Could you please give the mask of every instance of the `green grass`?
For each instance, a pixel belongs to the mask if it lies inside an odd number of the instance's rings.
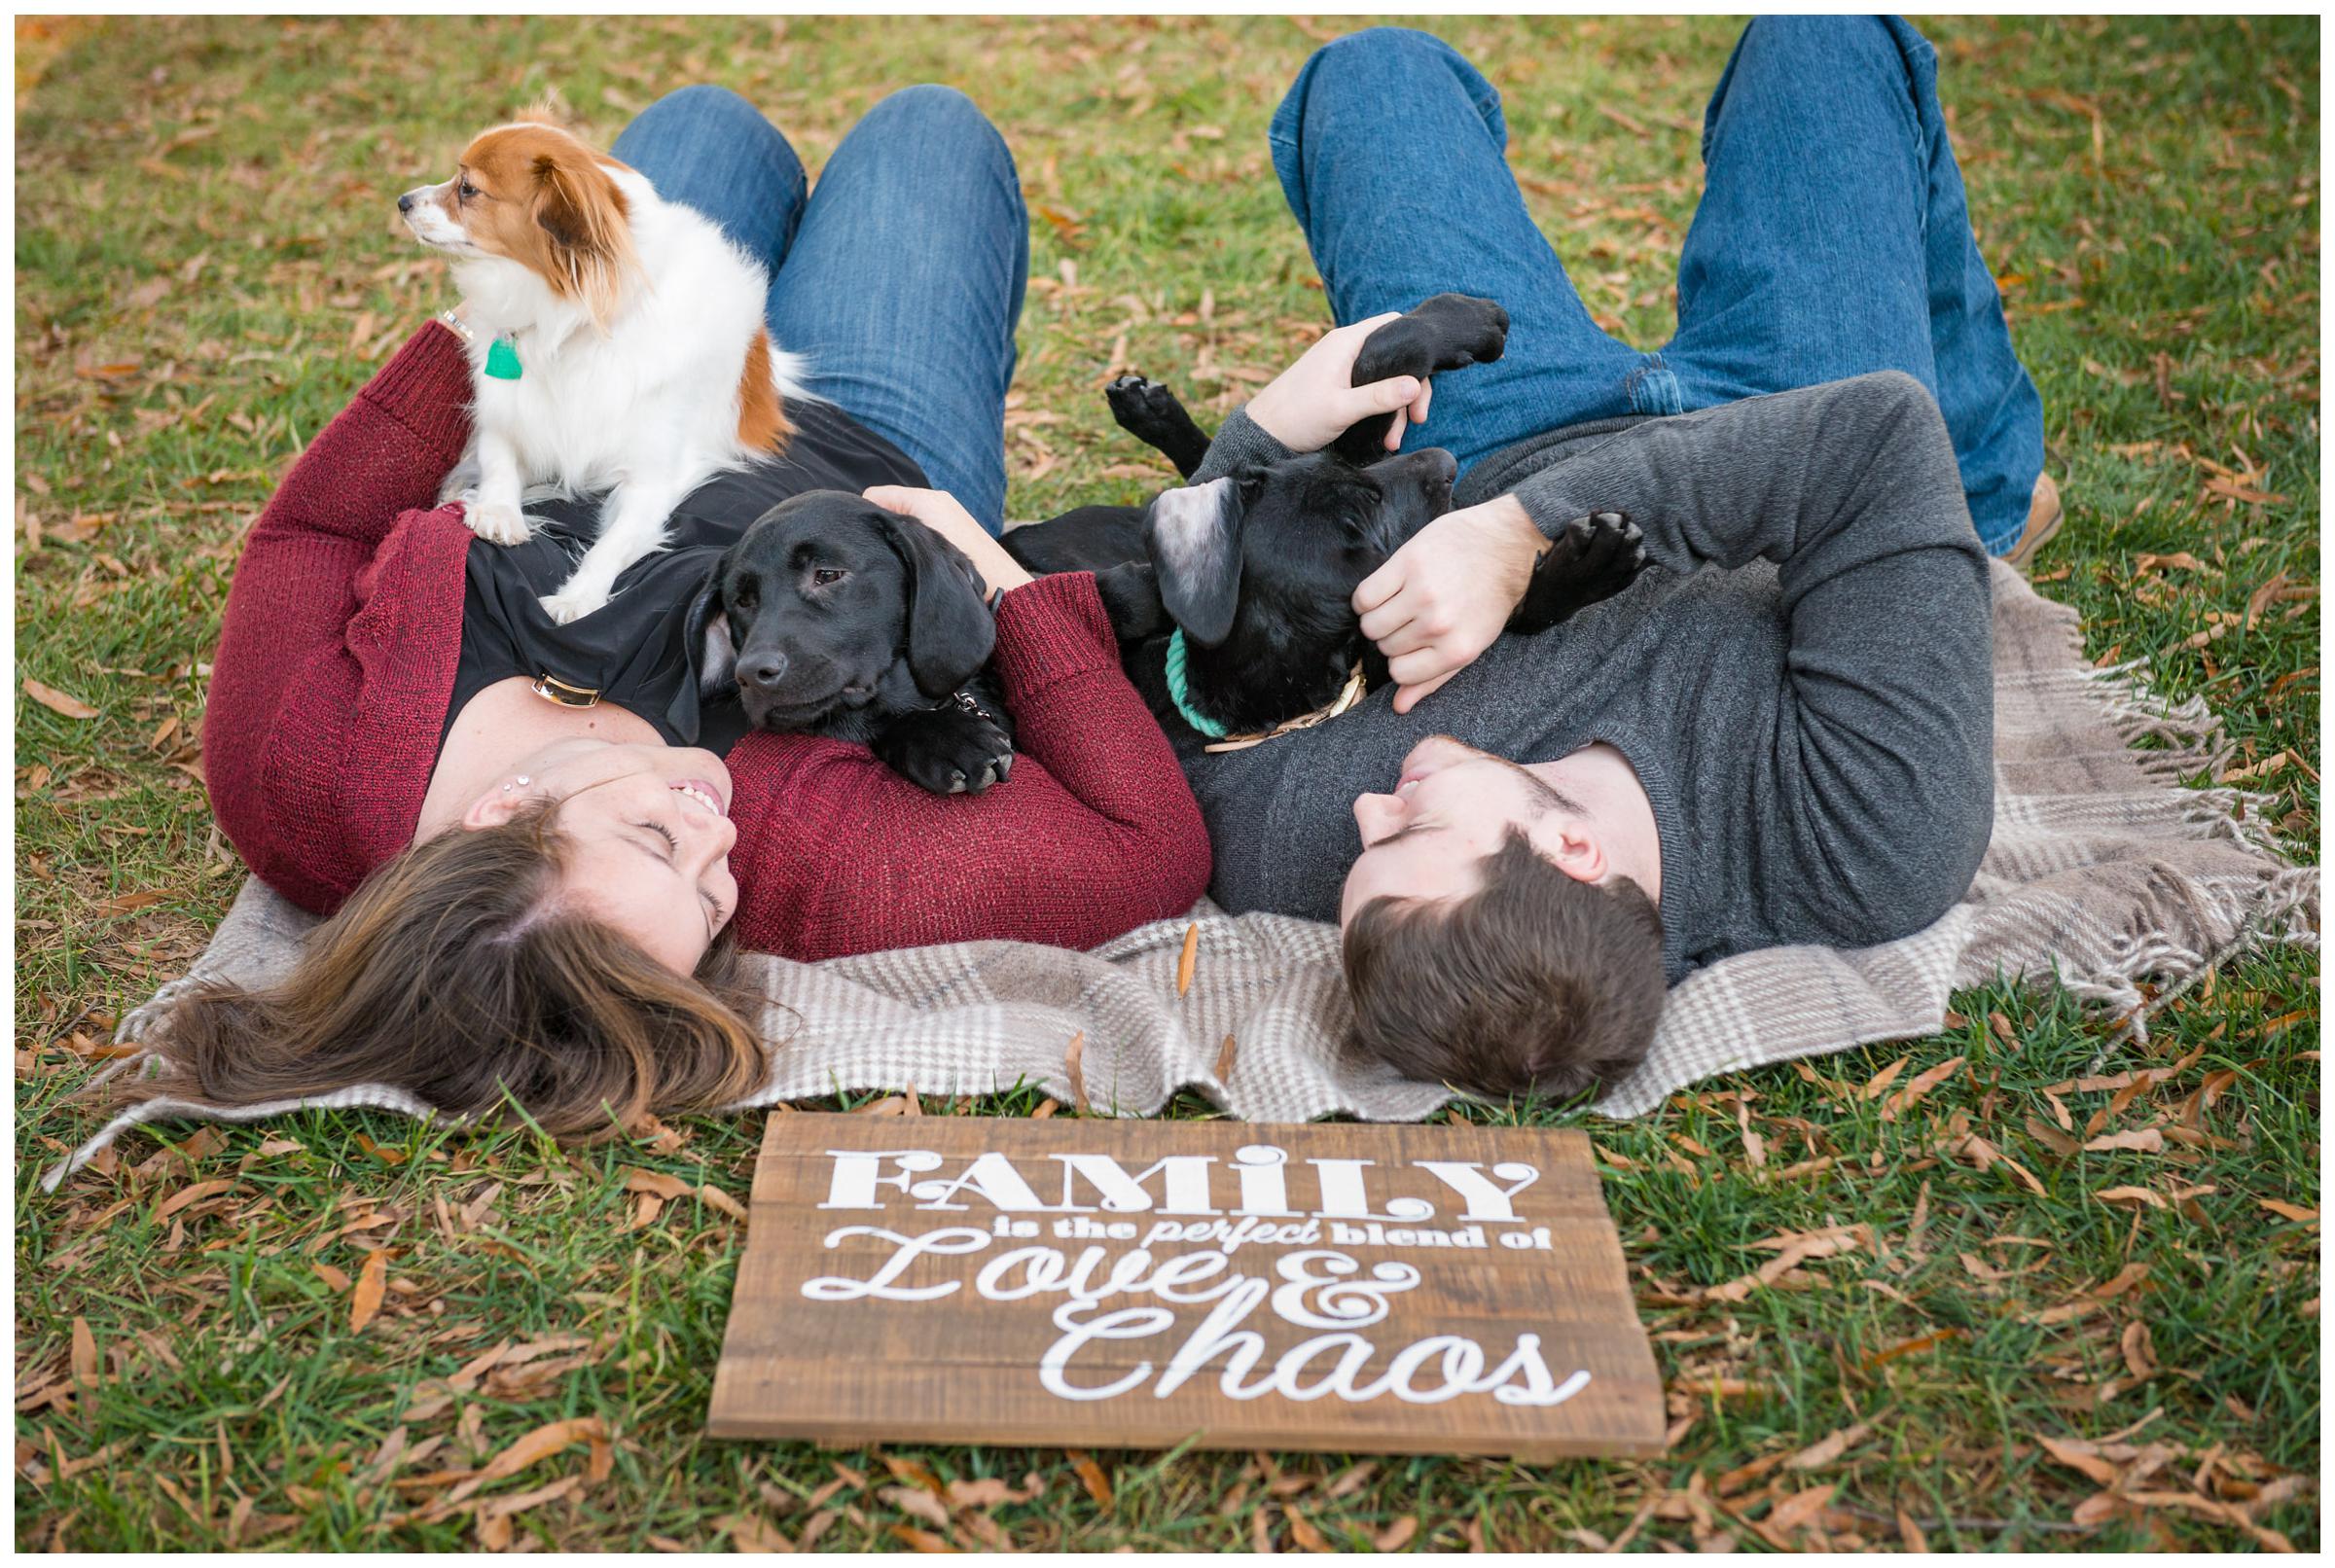
[[[66,1096],[112,1018],[197,953],[241,875],[186,770],[237,538],[286,464],[398,340],[449,299],[437,266],[389,230],[392,194],[433,174],[486,117],[555,86],[606,137],[667,86],[711,78],[763,103],[814,167],[882,91],[924,78],[960,84],[993,114],[1017,154],[1034,215],[1018,412],[1009,443],[1018,515],[1137,495],[1167,475],[1111,428],[1096,391],[1131,365],[1229,409],[1322,324],[1322,298],[1266,164],[1264,122],[1324,24],[1271,19],[965,20],[123,18],[20,34],[18,270],[18,669],[99,710],[87,720],[18,701],[18,1314],[19,1545],[84,1549],[464,1547],[511,1532],[544,1549],[706,1548],[768,1532],[828,1548],[899,1547],[889,1461],[1036,1491],[952,1531],[1027,1549],[1361,1547],[1411,1518],[1414,1548],[1906,1543],[1900,1513],[1932,1547],[2243,1550],[2258,1542],[2223,1501],[2308,1550],[2320,1541],[2317,1228],[2262,1206],[2317,1207],[2318,963],[2291,948],[2227,965],[2110,1068],[2184,1066],[2102,1124],[2196,1129],[2161,1152],[2053,1154],[2051,1087],[2086,1074],[2102,1028],[2050,994],[1963,995],[1955,1033],[1710,1083],[1641,1123],[1588,1122],[1671,1399],[1676,1440],[1660,1461],[1533,1467],[1472,1458],[1103,1454],[1107,1506],[1061,1452],[962,1448],[852,1453],[705,1441],[700,1429],[738,1249],[736,1222],[689,1198],[635,1230],[622,1171],[645,1167],[743,1195],[757,1128],[691,1121],[662,1142],[560,1152],[522,1132],[455,1139],[381,1116],[312,1114],[251,1128],[139,1137],[52,1200],[30,1179],[90,1124]],[[2318,221],[2317,22],[2137,19],[1939,23],[1941,75],[1982,240],[2039,386],[2071,517],[2038,580],[2084,612],[2095,657],[2149,659],[2160,690],[2206,696],[2262,775],[2272,820],[2306,859],[2317,840]],[[1700,187],[1695,127],[1735,28],[1717,20],[1435,22],[1504,89],[1527,196],[1601,321],[1643,346],[1669,337],[1674,257]],[[460,1474],[550,1420],[605,1422],[606,1453],[580,1446],[475,1492],[472,1505],[575,1483],[514,1514],[448,1506]],[[1868,1241],[1732,1301],[1703,1294],[1764,1262],[1760,1238],[1837,1224],[1869,1226]],[[1904,1055],[1901,1082],[1958,1055],[1967,1064],[1897,1122],[1852,1091]],[[2105,1505],[2063,1445],[2119,1434],[2131,1507]],[[375,1244],[394,1249],[381,1316],[352,1334],[350,1279]],[[428,1393],[490,1348],[557,1337],[582,1340]],[[101,1379],[54,1403],[82,1322]],[[1940,1153],[1966,1126],[2034,1177]],[[2211,495],[2212,463],[2246,475],[2266,503]],[[2291,589],[2245,629],[2247,598],[2281,572]],[[2060,1090],[2079,1131],[2111,1093]],[[193,1181],[237,1184],[162,1215]],[[2165,1208],[2101,1194],[2145,1188]]]

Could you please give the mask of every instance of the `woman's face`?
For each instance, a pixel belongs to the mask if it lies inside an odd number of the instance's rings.
[[[469,829],[504,820],[524,802],[547,795],[561,802],[557,822],[571,846],[562,884],[566,900],[630,938],[655,959],[681,974],[693,973],[715,937],[735,914],[739,891],[727,860],[737,834],[728,815],[733,784],[722,759],[702,749],[573,738],[556,742],[515,766],[511,774],[526,776],[527,784],[506,791],[500,784],[475,802],[462,822]]]

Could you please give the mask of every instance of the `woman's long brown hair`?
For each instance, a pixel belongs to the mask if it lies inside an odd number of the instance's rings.
[[[546,1131],[558,1136],[609,1134],[650,1113],[710,1109],[742,1098],[765,1081],[766,1047],[741,1015],[756,1005],[739,984],[736,944],[725,931],[692,978],[677,975],[608,925],[561,905],[557,894],[568,843],[557,828],[557,802],[542,803],[498,826],[448,832],[417,843],[376,873],[309,938],[296,968],[283,983],[258,991],[218,983],[175,1002],[159,1040],[161,1073],[120,1085],[126,1104],[167,1094],[230,1106],[314,1095],[361,1084],[390,1084],[454,1116],[481,1116],[514,1103]]]

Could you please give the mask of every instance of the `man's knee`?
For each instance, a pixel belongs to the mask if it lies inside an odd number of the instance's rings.
[[[1911,70],[1916,52],[1928,52],[1929,46],[1912,25],[1894,18],[1851,15],[1760,16],[1747,26],[1739,67],[1777,72],[1811,90],[1828,90],[1854,80],[1873,80],[1902,93],[1915,86]]]
[[[1405,80],[1450,71],[1455,63],[1465,62],[1446,41],[1420,30],[1391,26],[1376,26],[1343,36],[1319,47],[1303,67],[1300,75],[1337,83],[1355,82],[1376,90],[1400,90]]]
[[[1499,145],[1505,146],[1507,133],[1498,91],[1463,55],[1439,36],[1414,29],[1380,25],[1344,36],[1318,48],[1303,66],[1275,119],[1271,133],[1275,140],[1295,143],[1302,117],[1326,100],[1341,106],[1365,105],[1372,117],[1383,115],[1456,84]]]

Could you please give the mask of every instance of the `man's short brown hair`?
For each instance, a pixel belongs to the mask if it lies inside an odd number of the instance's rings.
[[[1501,848],[1483,859],[1483,887],[1455,903],[1382,896],[1357,910],[1343,935],[1344,966],[1355,1012],[1348,1050],[1388,1063],[1410,1079],[1447,1083],[1491,1097],[1533,1095],[1562,1102],[1609,1084],[1638,1065],[1648,1049],[1665,998],[1661,922],[1653,901],[1629,877],[1600,885],[1578,880],[1539,854],[1523,832],[1512,828]]]

